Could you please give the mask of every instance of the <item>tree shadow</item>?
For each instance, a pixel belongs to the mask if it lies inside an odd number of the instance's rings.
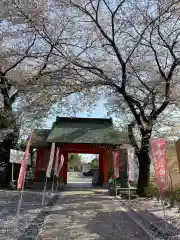
[[[41,228],[45,229],[45,236],[48,239],[64,239],[69,234],[70,234],[67,239],[76,240],[83,239],[100,240],[120,240],[127,239],[139,240],[144,239],[148,240],[153,238],[148,237],[145,231],[140,228],[129,216],[135,213],[132,209],[125,212],[118,209],[122,206],[120,202],[112,202],[113,207],[111,206],[110,199],[105,196],[83,195],[75,195],[70,197],[67,195],[61,199],[56,196],[48,205],[52,207],[56,204],[58,198],[58,206],[62,207],[60,210],[51,208],[49,211],[43,210],[30,225],[29,227],[24,230],[18,240],[29,239],[35,239],[37,236]],[[170,234],[174,233],[179,229],[174,228],[172,233],[172,227],[166,222],[154,215],[150,217],[146,211],[139,211],[144,220],[140,219],[142,223],[146,225],[146,220],[150,218],[150,222],[154,222],[155,226],[159,221],[162,229],[167,229],[168,234],[162,239],[169,239]],[[157,232],[157,239],[161,235],[154,226],[148,225],[152,231]],[[50,220],[46,221],[45,226],[43,226],[45,219],[49,214]],[[43,236],[39,236],[38,240],[44,239]]]
[[[26,228],[24,230],[18,238],[18,240],[30,239],[33,240],[36,238],[39,232],[39,231],[43,225],[45,217],[50,214],[50,211],[42,210],[44,211],[40,211],[40,212],[30,225]],[[57,200],[58,200],[58,196],[54,196],[50,201],[49,200],[46,206],[48,207],[51,207],[56,204]],[[40,237],[39,240],[41,239]]]
[[[0,192],[0,232],[1,240],[3,239],[7,239],[10,237],[14,239],[18,234],[16,230],[17,218],[17,210],[18,204],[20,197],[20,193],[14,191],[12,191],[7,192]],[[24,227],[24,226],[29,224],[36,216],[41,210],[42,193],[26,192],[24,192],[20,211],[19,228],[19,233]],[[46,195],[45,199],[45,203],[47,206],[52,204],[52,197]]]

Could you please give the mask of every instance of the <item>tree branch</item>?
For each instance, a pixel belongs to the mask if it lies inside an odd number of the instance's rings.
[[[27,56],[30,50],[34,45],[36,40],[36,34],[32,42],[28,47],[25,52],[24,56],[22,57],[11,66],[5,70],[3,74],[4,74],[4,76],[11,70],[18,66],[24,59],[26,59]]]

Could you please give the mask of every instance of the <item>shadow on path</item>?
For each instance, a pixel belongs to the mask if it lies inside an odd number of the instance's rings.
[[[42,210],[44,211],[41,211],[29,226],[25,229],[24,230],[18,238],[18,240],[23,240],[25,239],[32,240],[36,239],[37,235],[38,235],[39,231],[43,225],[45,217],[51,213],[48,211]],[[57,199],[58,201],[58,196],[54,196],[47,204],[46,207],[52,207],[55,203],[56,205]]]

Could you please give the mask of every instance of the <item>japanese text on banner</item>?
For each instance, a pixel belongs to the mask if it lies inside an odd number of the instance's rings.
[[[157,139],[152,140],[151,144],[152,148],[152,158],[154,162],[155,172],[157,180],[157,184],[159,185],[161,193],[167,186],[168,182],[168,172],[166,158],[166,143],[165,139],[161,138]]]
[[[117,178],[119,178],[119,152],[113,152],[113,163],[114,167],[113,165],[114,169],[114,176],[115,180]]]

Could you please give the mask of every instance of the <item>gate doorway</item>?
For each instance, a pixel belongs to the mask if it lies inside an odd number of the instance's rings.
[[[87,188],[92,187],[98,185],[99,178],[98,177],[97,172],[99,175],[99,154],[85,154],[69,153],[68,156],[68,165],[67,182],[67,186],[76,187]]]

